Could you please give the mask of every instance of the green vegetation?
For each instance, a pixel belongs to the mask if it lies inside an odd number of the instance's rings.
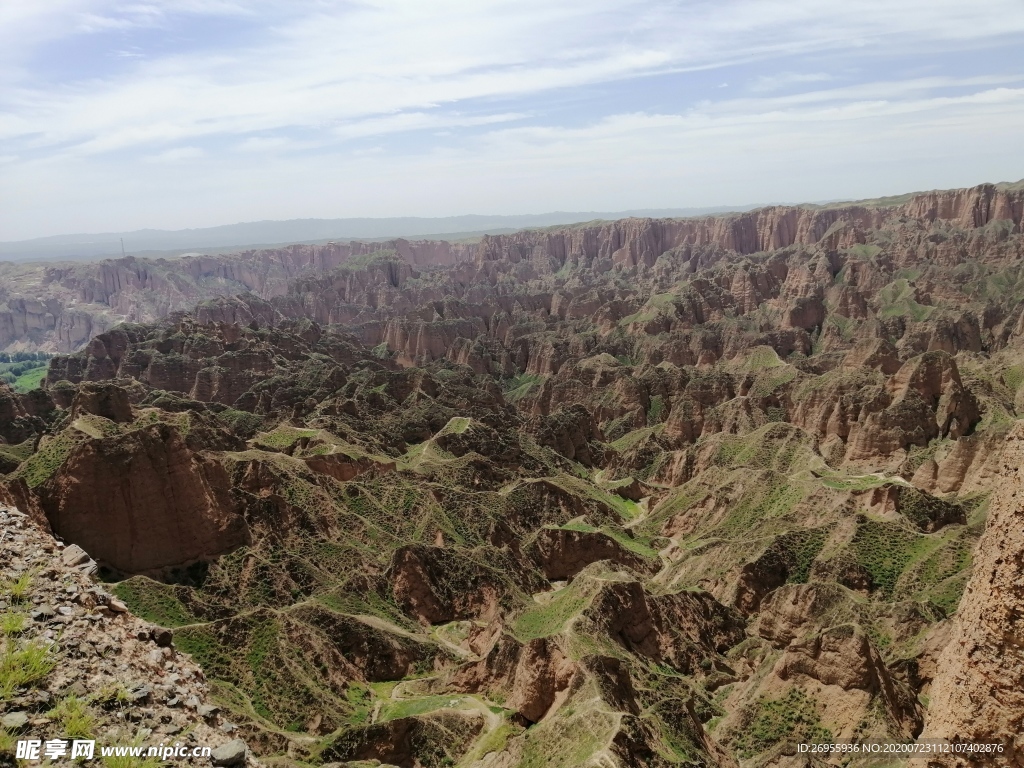
[[[187,594],[187,590],[154,581],[146,576],[135,576],[114,586],[112,591],[126,604],[133,613],[146,620],[167,627],[175,627],[195,623],[196,619],[179,598],[178,591]]]
[[[192,655],[216,686],[219,698],[226,706],[263,722],[274,729],[297,732],[303,730],[311,711],[321,711],[334,728],[342,724],[339,717],[353,714],[355,708],[346,696],[342,676],[332,672],[331,664],[336,664],[337,653],[322,634],[339,619],[322,608],[318,615],[325,623],[322,631],[287,614],[261,609],[254,612],[206,624],[181,627],[175,630],[175,643],[182,650]],[[359,625],[355,622],[332,630],[339,635],[356,631]]]
[[[928,319],[935,310],[935,307],[922,305],[915,301],[916,291],[906,279],[899,279],[892,282],[881,289],[878,295],[879,310],[880,317],[887,318],[905,316],[918,322]]]
[[[975,534],[961,526],[950,526],[935,534],[922,534],[896,523],[872,520],[864,518],[858,525],[850,546],[858,562],[870,574],[874,588],[887,598],[920,594],[926,596],[938,586],[938,601],[947,607],[959,599],[952,585],[946,582],[962,573],[969,565]]]
[[[13,760],[13,755],[15,754],[17,738],[15,735],[9,732],[4,728],[0,726],[0,759],[4,759]],[[9,765],[15,764],[10,761]]]
[[[881,249],[878,245],[872,244],[858,243],[848,248],[847,253],[859,259],[870,259],[880,253]]]
[[[435,695],[423,697],[403,699],[386,702],[379,712],[378,721],[380,722],[414,716],[442,709],[458,709],[464,702],[464,696],[443,696]]]
[[[289,448],[302,438],[311,438],[317,436],[319,430],[298,428],[288,425],[280,425],[272,431],[259,434],[255,438],[255,443],[274,449],[283,450]]]
[[[573,530],[587,532],[599,532],[613,539],[625,549],[642,557],[657,560],[658,552],[650,546],[652,537],[642,536],[638,538],[631,536],[625,531],[618,527],[612,526],[605,526],[598,528],[585,523],[577,522],[570,522],[560,527],[565,530]]]
[[[899,510],[902,515],[920,528],[924,529],[936,521],[953,521],[958,519],[962,522],[966,522],[966,514],[964,509],[961,505],[923,493],[912,487],[904,487],[900,489],[899,504]]]
[[[84,414],[75,419],[71,424],[72,428],[90,437],[97,439],[114,436],[121,433],[119,425],[114,422],[102,417],[91,414]],[[179,420],[184,420],[188,419],[188,414],[182,414]],[[182,432],[187,435],[187,429]]]
[[[532,605],[516,617],[512,625],[513,633],[523,642],[537,638],[546,637],[562,632],[566,625],[582,612],[589,604],[593,596],[593,585],[589,583],[582,584],[577,580],[560,590],[544,602]]]
[[[588,498],[616,512],[622,520],[627,521],[635,519],[638,515],[639,504],[609,492],[584,480],[567,474],[563,474],[549,479],[550,482],[562,488],[571,494],[584,498]]]
[[[37,388],[47,372],[48,362],[52,355],[42,352],[36,353],[20,352],[11,354],[7,353],[0,353],[0,380],[4,381],[17,392],[26,393]]]
[[[526,732],[523,753],[518,768],[552,768],[556,766],[581,766],[606,744],[616,724],[616,716],[611,713],[593,709],[545,721],[531,728]]]
[[[1020,365],[1016,365],[1008,368],[1004,371],[1002,377],[1003,381],[1007,387],[1012,393],[1016,393],[1024,382],[1024,366]]]
[[[104,768],[160,768],[165,765],[158,757],[108,756],[101,756]],[[144,744],[145,740],[141,734],[137,733],[125,746],[138,747]]]
[[[391,249],[381,249],[367,254],[355,255],[348,258],[339,268],[339,270],[352,271],[360,271],[377,266],[386,266],[392,264],[403,266],[407,264],[395,250]]]
[[[218,419],[224,423],[227,427],[244,439],[248,439],[254,436],[263,426],[263,419],[259,416],[250,412],[237,410],[229,408],[216,414]]]
[[[12,602],[17,603],[24,602],[28,597],[31,592],[36,573],[35,571],[30,570],[26,571],[14,578],[4,578],[0,583],[0,593],[8,597]]]
[[[651,322],[662,316],[672,316],[675,312],[675,301],[679,298],[676,294],[665,293],[652,295],[640,310],[619,320],[618,327],[624,327],[635,323],[642,324]],[[632,365],[632,363],[623,361],[623,364]]]
[[[536,374],[529,374],[523,373],[501,382],[505,399],[510,402],[514,403],[532,393],[533,389],[538,387],[546,377]]]
[[[61,733],[68,738],[77,739],[91,738],[93,729],[95,725],[95,719],[86,702],[78,697],[71,695],[61,699],[52,710],[47,713],[48,717],[59,723]]]
[[[834,312],[830,312],[825,321],[825,327],[831,326],[836,328],[839,332],[841,338],[847,342],[852,342],[859,324],[856,320],[844,316]]]
[[[631,431],[610,443],[611,447],[620,452],[624,452],[629,450],[642,442],[647,438],[661,434],[664,430],[664,424],[656,424],[651,426],[645,427]]]
[[[791,532],[780,537],[773,543],[772,547],[777,549],[780,556],[786,563],[788,573],[787,582],[792,583],[806,583],[809,579],[811,566],[821,551],[827,538],[831,532],[831,527],[814,529],[805,529]]]
[[[804,743],[829,743],[832,739],[832,733],[822,726],[817,710],[817,702],[798,688],[791,688],[785,695],[777,699],[771,699],[761,696],[745,713],[745,724],[739,731],[734,739],[734,743],[742,758],[751,758],[783,742]]]
[[[471,763],[482,758],[488,754],[502,751],[506,748],[509,738],[518,734],[521,729],[507,722],[503,723],[484,736],[467,756],[466,763]]]
[[[28,624],[28,616],[24,611],[11,610],[0,614],[0,635],[6,638],[12,637],[19,634],[24,631]]]
[[[737,359],[741,362],[741,369],[750,372],[760,371],[785,365],[779,358],[777,352],[770,346],[762,345],[749,349],[746,354]]]
[[[14,636],[8,636],[3,639],[3,649],[0,653],[0,702],[6,701],[19,689],[38,682],[47,676],[56,664],[55,654],[50,646],[37,642],[18,643]]]
[[[56,654],[52,645],[36,640],[25,640],[20,637],[30,624],[26,609],[22,604],[28,602],[36,572],[28,571],[14,578],[6,578],[0,581],[0,594],[10,606],[0,614],[0,703],[6,702],[20,689],[33,686],[47,676],[56,664]]]
[[[33,451],[34,440],[30,439],[16,445],[0,444],[0,467],[6,461],[12,466],[16,466],[30,457]]]
[[[730,508],[726,516],[716,529],[723,535],[733,537],[749,535],[751,531],[768,521],[777,520],[787,515],[806,495],[806,490],[792,485],[784,478],[770,472],[762,476],[761,481],[734,506]]]
[[[872,474],[866,475],[825,475],[820,478],[821,483],[827,487],[842,491],[861,491],[870,490],[884,485],[892,481],[887,478]]]
[[[792,366],[773,366],[762,370],[757,373],[750,391],[753,396],[766,398],[794,380],[797,375],[797,369]]]
[[[788,423],[771,422],[745,435],[721,435],[716,437],[720,442],[715,458],[717,464],[727,467],[741,467],[749,469],[770,469],[780,473],[787,473],[793,470],[799,458],[808,453],[808,436],[802,430]]]
[[[77,445],[84,440],[84,433],[71,430],[65,430],[59,434],[42,442],[38,451],[26,460],[12,476],[23,478],[31,489],[42,484],[52,477]]]
[[[928,545],[921,537],[897,524],[868,520],[859,525],[851,544],[859,562],[870,574],[873,585],[887,597],[891,597],[895,589],[896,582],[913,559],[923,555]]]
[[[665,406],[664,398],[660,395],[656,395],[650,398],[650,405],[647,412],[647,421],[648,425],[654,425],[661,422],[664,414]]]
[[[453,417],[435,437],[440,435],[449,434],[463,434],[470,427],[471,419],[467,417]]]

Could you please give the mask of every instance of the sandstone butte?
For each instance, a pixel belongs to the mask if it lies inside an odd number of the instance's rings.
[[[0,501],[10,555],[1,565],[0,716],[0,765],[29,722],[53,732],[77,711],[103,739],[119,733],[150,740],[206,728],[236,758],[275,766],[374,765],[489,768],[879,765],[856,757],[804,754],[797,744],[938,739],[997,744],[1001,751],[891,759],[886,766],[1024,766],[1024,518],[1020,472],[1024,442],[1024,187],[988,185],[845,206],[776,208],[702,219],[601,222],[487,237],[473,243],[407,242],[292,247],[222,256],[21,268],[4,289],[0,348],[56,351],[40,388],[19,394],[0,384]],[[136,637],[121,693],[107,650]],[[43,653],[43,666],[24,671],[30,652]],[[76,640],[51,643],[66,623]],[[161,679],[140,695],[145,670]]]

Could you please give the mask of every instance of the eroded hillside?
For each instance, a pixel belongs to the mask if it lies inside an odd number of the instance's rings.
[[[609,267],[651,266],[666,253],[676,256],[698,249],[697,267],[720,251],[747,254],[795,246],[833,248],[864,242],[865,231],[891,230],[894,224],[915,220],[929,226],[942,221],[970,231],[997,221],[1021,223],[1021,183],[891,198],[828,208],[802,207],[771,207],[740,214],[669,220],[638,219],[578,225],[483,238],[481,242],[405,241],[292,246],[212,256],[192,254],[172,259],[121,258],[91,263],[37,264],[0,263],[0,350],[76,351],[96,335],[121,322],[153,322],[174,311],[189,310],[199,301],[249,292],[265,300],[287,293],[290,280],[326,274],[344,264],[355,265],[378,252],[393,253],[416,269],[501,259],[537,262],[535,272],[518,270],[516,275],[546,273],[545,263],[586,265],[604,273]]]
[[[176,648],[191,653],[254,751],[277,764],[377,761],[404,766],[804,766],[793,742],[964,735],[966,717],[979,737],[1011,739],[1005,763],[1019,766],[1018,668],[1001,668],[994,655],[1010,653],[1013,604],[991,613],[1019,578],[1019,509],[1003,486],[1017,459],[1024,378],[1021,192],[984,188],[919,197],[894,208],[770,209],[720,219],[622,222],[496,237],[430,261],[389,245],[289,283],[280,291],[215,298],[154,324],[123,324],[93,338],[81,352],[52,359],[43,389],[22,396],[0,388],[0,451],[6,496],[40,524],[97,558],[112,589],[136,614],[173,631]],[[1004,709],[983,705],[988,687]]]

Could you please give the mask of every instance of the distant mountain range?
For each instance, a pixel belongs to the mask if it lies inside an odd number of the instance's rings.
[[[495,234],[521,229],[569,224],[600,219],[611,220],[628,217],[685,217],[754,209],[754,205],[727,207],[646,209],[612,212],[559,212],[519,215],[468,215],[432,218],[414,217],[377,218],[303,219],[252,222],[175,231],[151,229],[93,234],[70,234],[20,241],[0,242],[0,260],[23,261],[62,259],[90,259],[121,254],[121,238],[128,255],[166,255],[198,249],[213,250],[339,240],[365,240],[404,237],[430,238],[444,236],[449,239]]]

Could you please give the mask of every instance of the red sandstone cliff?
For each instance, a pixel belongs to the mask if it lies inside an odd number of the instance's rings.
[[[484,237],[479,244],[455,244],[438,241],[299,245],[220,256],[197,256],[151,260],[131,257],[88,264],[40,267],[36,278],[23,278],[0,312],[0,349],[18,345],[64,352],[78,349],[93,336],[121,321],[148,322],[206,299],[248,291],[264,299],[285,295],[289,279],[329,272],[352,259],[383,250],[392,251],[415,269],[474,263],[478,278],[489,262],[501,260],[515,265],[519,279],[557,272],[566,262],[604,271],[614,266],[655,268],[662,254],[673,253],[696,269],[708,265],[731,253],[744,255],[796,246],[834,250],[864,243],[868,231],[911,219],[924,226],[939,220],[972,231],[1001,219],[1019,231],[1024,203],[1024,192],[1000,190],[989,184],[969,189],[926,193],[896,207],[846,206],[823,208],[773,206],[745,213],[683,220],[630,219],[594,225]],[[953,258],[954,252],[940,242],[909,244],[896,243],[897,256],[913,252],[938,261]],[[809,326],[820,311],[806,303],[818,299],[804,296],[791,309],[793,326]],[[367,302],[376,307],[389,298],[387,291],[376,299],[362,298],[348,303]],[[343,315],[317,317],[322,322],[346,322],[352,318]],[[843,295],[841,302],[855,308],[861,297]]]

